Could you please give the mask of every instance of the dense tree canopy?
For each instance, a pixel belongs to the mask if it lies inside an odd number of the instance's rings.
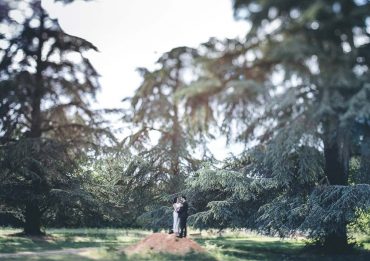
[[[63,31],[56,20],[50,18],[38,0],[30,0],[21,5],[17,2],[11,1],[1,2],[9,10],[2,22],[3,31],[0,67],[0,123],[1,203],[22,210],[25,221],[25,234],[40,234],[41,217],[46,210],[56,202],[55,198],[64,197],[69,190],[81,195],[80,179],[73,174],[78,161],[91,146],[100,146],[103,136],[110,137],[108,131],[100,127],[102,121],[98,115],[90,109],[90,104],[99,86],[97,73],[83,53],[89,50],[97,50],[96,46],[85,40],[68,34]]]
[[[194,124],[195,115],[188,111],[189,106],[181,98],[181,94],[187,92],[187,84],[194,75],[194,63],[199,55],[196,49],[185,47],[178,47],[162,55],[157,62],[159,68],[152,71],[142,68],[138,69],[143,78],[143,82],[135,92],[134,96],[126,100],[131,104],[125,116],[125,120],[133,124],[134,130],[133,134],[128,137],[125,144],[130,146],[138,153],[155,167],[157,179],[164,185],[165,191],[172,193],[178,192],[183,186],[184,178],[192,171],[197,169],[201,158],[210,156],[209,152],[204,145],[206,140],[202,126]],[[196,155],[195,148],[202,150],[202,154]]]
[[[304,234],[327,248],[348,248],[348,229],[361,217],[365,228],[370,208],[370,3],[364,0],[321,0],[313,1],[233,0],[235,18],[247,20],[252,27],[244,39],[211,39],[197,48],[177,47],[161,55],[154,69],[138,68],[143,80],[132,97],[124,98],[124,120],[131,132],[119,145],[95,154],[93,150],[116,140],[105,127],[102,116],[90,108],[99,87],[98,74],[84,54],[85,50],[98,50],[92,43],[64,32],[56,20],[50,18],[39,0],[27,0],[21,5],[15,1],[0,1],[0,123],[0,208],[19,213],[15,222],[23,221],[26,234],[39,234],[42,222],[55,226],[144,226],[154,228],[169,227],[171,215],[170,198],[181,192],[189,196],[192,225],[199,228],[247,228],[281,236]],[[207,142],[223,135],[229,143],[237,142],[246,146],[242,154],[226,159],[221,163],[214,160]],[[67,4],[74,0],[55,0]]]
[[[370,204],[368,199],[369,185],[356,185],[367,181],[369,174],[366,170],[368,164],[369,98],[369,11],[369,3],[365,1],[246,1],[234,1],[235,16],[250,21],[252,28],[244,41],[229,40],[223,41],[212,40],[204,45],[208,50],[203,63],[203,82],[215,82],[188,99],[206,96],[204,107],[209,105],[211,100],[215,102],[214,111],[224,115],[222,129],[228,137],[244,142],[250,147],[254,142],[261,145],[252,148],[248,154],[253,155],[262,153],[262,157],[251,156],[254,160],[252,166],[255,171],[245,173],[247,179],[254,178],[249,185],[243,185],[244,196],[249,198],[251,193],[257,198],[250,203],[258,202],[258,193],[247,192],[257,184],[257,188],[275,192],[270,200],[262,191],[256,210],[259,214],[253,223],[263,230],[268,229],[286,235],[299,228],[310,233],[313,237],[321,239],[325,246],[347,245],[346,226],[353,219],[356,208],[367,209]],[[221,217],[236,206],[230,203],[243,203],[232,192],[225,201],[213,202],[208,205],[215,216]],[[361,166],[358,179],[349,187],[349,174],[350,160],[355,157],[360,158]],[[232,183],[221,187],[240,193],[239,184]],[[219,180],[218,174],[207,178]],[[198,179],[205,180],[206,174],[201,174]]]

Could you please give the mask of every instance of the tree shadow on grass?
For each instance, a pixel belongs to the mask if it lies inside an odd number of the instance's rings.
[[[60,250],[68,248],[102,247],[113,248],[117,246],[121,246],[126,244],[130,244],[138,240],[134,237],[129,237],[126,243],[117,239],[121,235],[117,233],[113,234],[101,233],[81,233],[59,233],[48,235],[41,237],[36,237],[22,236],[19,234],[4,235],[0,237],[0,253],[14,253],[27,251],[36,252],[51,250]]]
[[[348,260],[370,260],[370,252],[363,249],[356,249],[354,252],[346,254],[326,254],[311,252],[305,246],[303,242],[295,241],[288,241],[280,240],[272,241],[266,240],[268,241],[250,239],[220,238],[213,238],[211,239],[197,239],[198,242],[203,245],[214,245],[221,256],[225,256],[225,259],[229,257],[244,260],[331,260],[335,261]]]
[[[59,249],[57,248],[52,246],[56,246],[56,243],[52,240],[50,238],[44,239],[41,237],[31,237],[23,236],[9,235],[7,236],[1,236],[0,239],[0,253],[13,253],[25,251],[41,251],[47,249]]]

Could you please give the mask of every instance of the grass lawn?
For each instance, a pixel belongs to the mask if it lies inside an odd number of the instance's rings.
[[[224,260],[228,261],[241,260],[339,260],[370,260],[370,236],[359,236],[359,241],[363,244],[363,248],[352,254],[348,255],[324,255],[316,253],[311,253],[306,250],[304,241],[289,239],[282,240],[278,238],[265,237],[257,235],[244,233],[228,233],[221,237],[202,232],[202,237],[193,238],[200,244],[208,250],[208,254],[191,254],[181,257],[162,254],[151,254],[143,256],[132,256],[128,257],[118,253],[118,249],[131,244],[150,234],[152,232],[140,230],[110,229],[51,229],[46,231],[50,236],[43,240],[35,238],[28,238],[9,236],[8,235],[19,231],[12,229],[0,229],[0,256],[0,260],[62,260],[66,260],[70,261],[75,260],[189,260],[193,261],[202,260]],[[23,252],[41,252],[44,251],[57,251],[59,252],[48,252],[48,254],[35,256],[1,256],[6,253],[11,254]],[[64,250],[63,254],[58,251]],[[75,253],[72,249],[77,249]]]

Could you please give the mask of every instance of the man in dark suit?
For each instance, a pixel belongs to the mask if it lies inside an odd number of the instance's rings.
[[[180,238],[188,236],[187,235],[187,229],[186,225],[188,216],[188,204],[185,196],[182,196],[182,205],[179,210],[178,213],[180,220],[180,232],[179,236]]]

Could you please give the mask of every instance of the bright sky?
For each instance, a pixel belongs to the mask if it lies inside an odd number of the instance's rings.
[[[198,47],[200,43],[207,41],[210,37],[225,38],[244,37],[248,29],[247,22],[238,22],[233,19],[232,4],[231,0],[96,0],[91,2],[77,1],[69,5],[57,4],[52,0],[42,0],[43,5],[52,17],[57,18],[64,31],[70,34],[81,37],[91,42],[98,47],[100,53],[92,52],[87,55],[101,76],[102,91],[98,96],[99,107],[117,108],[122,107],[121,101],[124,97],[132,95],[134,90],[139,86],[141,80],[135,69],[139,67],[153,68],[155,62],[161,54],[175,47],[182,46]],[[225,149],[222,141],[218,141],[214,146],[215,150],[223,152],[216,158],[223,158],[225,154]]]
[[[186,46],[196,47],[201,43],[207,41],[210,37],[229,38],[245,35],[248,25],[244,22],[236,22],[233,18],[231,0],[96,0],[91,2],[77,1],[71,5],[55,4],[53,0],[43,0],[43,5],[49,12],[52,17],[58,18],[60,25],[67,33],[81,37],[91,42],[98,47],[100,53],[89,53],[88,57],[101,75],[102,90],[98,100],[102,107],[122,107],[121,100],[126,96],[131,95],[140,83],[140,78],[135,69],[139,67],[152,67],[161,54],[175,47],[187,45]]]

